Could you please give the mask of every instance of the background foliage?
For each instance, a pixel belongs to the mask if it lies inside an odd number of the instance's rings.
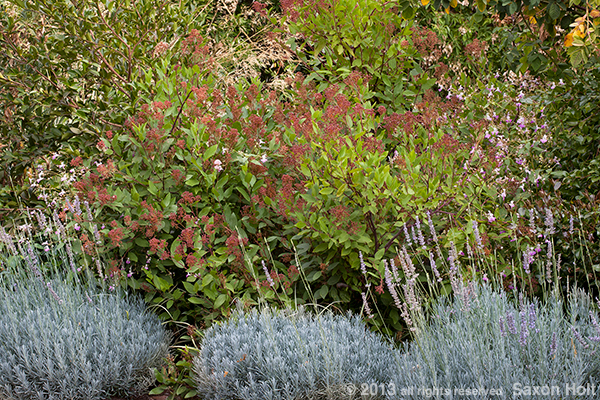
[[[175,391],[192,395],[189,370],[198,332],[229,316],[236,297],[249,306],[264,302],[288,306],[309,303],[366,314],[369,304],[375,315],[365,319],[370,328],[403,338],[411,332],[387,282],[385,262],[397,285],[406,285],[412,275],[426,310],[438,295],[450,292],[456,261],[466,278],[494,281],[509,291],[518,287],[539,296],[555,285],[564,290],[574,281],[595,293],[600,262],[597,246],[597,188],[598,76],[595,4],[510,2],[478,4],[436,1],[433,5],[365,0],[359,4],[340,1],[262,3],[141,1],[129,2],[1,2],[0,123],[0,213],[18,217],[7,224],[12,234],[31,222],[30,208],[45,209],[72,231],[75,258],[92,266],[99,261],[98,276],[129,275],[128,286],[143,295],[178,334],[179,358],[157,374],[160,383],[180,385]],[[36,235],[36,246],[43,248],[47,239]]]

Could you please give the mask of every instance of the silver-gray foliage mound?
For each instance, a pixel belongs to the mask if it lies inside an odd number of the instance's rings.
[[[503,398],[528,399],[594,399],[600,397],[600,328],[597,314],[587,295],[579,290],[571,292],[566,306],[560,299],[552,298],[542,305],[522,298],[516,301],[509,300],[504,292],[498,292],[487,286],[479,287],[473,286],[456,295],[453,302],[441,300],[434,309],[433,316],[429,323],[417,332],[415,339],[399,353],[398,371],[393,380],[397,394],[388,398],[409,399],[499,399]]]
[[[111,396],[124,396],[140,394],[154,381],[152,368],[160,365],[168,352],[170,338],[157,317],[147,312],[144,303],[138,298],[128,297],[117,292],[109,293],[91,286],[85,287],[59,279],[47,280],[32,278],[0,284],[0,399],[105,399]]]
[[[342,399],[359,398],[361,383],[386,383],[396,370],[395,359],[391,346],[380,337],[368,330],[358,316],[349,317],[330,314],[314,315],[305,312],[279,311],[266,310],[260,313],[255,310],[249,313],[236,311],[231,319],[206,331],[199,356],[194,360],[194,371],[199,395],[204,399],[261,399],[302,399],[337,398]]]

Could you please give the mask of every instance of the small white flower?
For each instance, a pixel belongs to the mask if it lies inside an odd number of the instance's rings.
[[[263,154],[260,160],[263,164],[267,162],[268,160],[267,155],[265,154]]]
[[[31,224],[26,224],[19,226],[19,229],[24,231],[28,231],[31,230],[32,226]]]
[[[216,171],[222,171],[223,169],[221,165],[222,165],[222,162],[218,159],[214,161],[214,167]]]
[[[548,139],[547,136],[548,135],[543,135],[543,136],[540,140],[541,143],[546,143]]]

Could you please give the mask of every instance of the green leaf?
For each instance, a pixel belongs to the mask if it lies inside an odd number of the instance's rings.
[[[148,184],[148,189],[151,194],[156,195],[157,195],[158,191],[157,187],[155,185],[152,181],[149,181]]]
[[[161,206],[162,204],[163,208],[168,208],[171,203],[171,193],[167,193],[161,202]]]
[[[196,294],[197,292],[197,291],[194,284],[190,283],[191,282],[184,281],[183,284],[187,292],[191,294]]]
[[[191,297],[187,299],[189,300],[188,301],[193,304],[203,304],[204,302],[203,303],[202,299],[195,297]]]
[[[167,388],[167,386],[166,385],[162,385],[153,389],[149,392],[149,395],[158,395],[164,392]]]
[[[131,196],[134,201],[139,201],[139,194],[134,186],[131,190]]]
[[[326,39],[322,38],[321,38],[315,47],[314,54],[317,55],[318,55],[325,46],[326,44]]]
[[[202,287],[206,287],[207,286],[212,282],[213,282],[214,278],[211,274],[209,274],[205,276],[202,281]]]
[[[552,2],[548,4],[547,10],[549,17],[553,20],[557,20],[560,16],[560,8],[556,2]]]
[[[207,149],[204,153],[203,157],[204,161],[208,160],[209,158],[215,154],[218,148],[218,144],[215,144]]]
[[[227,295],[224,294],[220,294],[215,301],[213,306],[215,309],[218,308],[224,304],[227,299]]]
[[[313,249],[314,254],[315,253],[319,253],[324,251],[328,249],[328,247],[327,243],[321,243]]]
[[[311,176],[311,174],[310,170],[307,165],[303,164],[301,166],[301,170],[304,175],[308,178],[312,177]]]
[[[325,187],[327,188],[323,188],[320,190],[320,194],[327,196],[333,193],[334,191],[335,190],[331,187]]]
[[[329,291],[329,286],[327,285],[323,285],[320,289],[315,292],[315,299],[324,299],[327,295]]]
[[[342,232],[339,237],[338,239],[340,243],[341,244],[345,242],[350,239],[350,235],[346,232]]]
[[[307,277],[307,279],[309,282],[313,282],[320,278],[322,276],[322,272],[320,270],[318,271],[314,271],[310,273]]]
[[[173,285],[164,279],[158,276],[154,276],[153,282],[155,287],[160,291],[164,292],[168,290],[168,289]]]
[[[193,178],[186,180],[185,184],[188,186],[192,187],[198,185],[200,183],[197,179]]]

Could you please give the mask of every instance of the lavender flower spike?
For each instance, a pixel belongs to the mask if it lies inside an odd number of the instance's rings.
[[[11,236],[7,234],[3,227],[0,224],[0,242],[2,242],[6,243],[13,254],[15,255],[17,254],[17,250],[12,240]]]
[[[406,223],[403,227],[403,229],[405,237],[406,242],[408,246],[411,246],[412,242],[411,241],[410,235],[406,226]]]
[[[366,287],[369,288],[371,285],[368,281],[366,266],[364,262],[362,253],[360,250],[359,253],[360,267],[361,271],[365,277],[365,278],[367,281]]]
[[[391,295],[394,301],[394,303],[398,309],[402,309],[402,305],[395,289],[395,286],[392,281],[392,277],[386,261],[384,259],[385,269],[384,273],[385,277],[385,281],[387,285]]]
[[[270,286],[272,287],[274,286],[274,282],[268,270],[264,261],[263,259],[262,261],[262,265],[264,273],[265,272],[267,280],[268,281]]]
[[[524,271],[528,274],[530,274],[530,267],[531,255],[530,257],[531,248],[528,246],[524,254],[523,255],[523,267]]]
[[[550,356],[553,356],[556,352],[557,347],[557,343],[556,332],[553,332],[550,348]]]
[[[515,321],[513,316],[512,313],[508,312],[506,314],[506,319],[508,330],[511,334],[517,334],[517,330],[515,325]]]
[[[429,255],[430,263],[432,270],[434,274],[437,279],[437,282],[441,282],[442,280],[442,279],[438,270],[436,266],[435,260],[432,252],[430,252]]]
[[[359,256],[361,272],[366,276],[367,272],[366,270],[366,266],[363,259],[362,251],[359,251]]]
[[[472,227],[473,225],[474,234],[476,241],[477,247],[481,250],[483,250],[483,246],[482,241],[478,227],[478,222],[475,220],[473,220]]]
[[[507,332],[506,332],[504,319],[501,316],[499,319],[499,325],[500,333],[502,337],[506,337],[507,336]]]
[[[529,327],[531,330],[535,330],[536,334],[540,330],[536,328],[536,323],[537,319],[536,310],[535,304],[531,303],[529,309]]]
[[[40,271],[37,266],[38,264],[38,259],[34,252],[33,248],[31,244],[32,243],[28,243],[28,246],[27,253],[23,255],[25,259],[28,266],[32,271],[38,279],[42,279],[42,276]]]
[[[50,282],[48,282],[47,285],[47,287],[50,292],[55,299],[59,304],[62,304],[62,300],[53,289]]]
[[[399,279],[398,271],[393,258],[389,260],[389,261],[394,280],[397,282],[401,279]]]
[[[572,215],[571,215],[569,219],[569,235],[572,236],[574,231],[574,219]]]
[[[419,244],[421,247],[425,248],[425,244],[424,237],[422,233],[421,227],[420,220],[418,216],[416,216],[415,221],[415,222],[417,229],[417,236]]]
[[[366,295],[363,291],[361,294],[363,301],[363,305],[366,313],[368,317],[368,319],[372,319],[374,316],[367,301]]]
[[[521,345],[523,347],[527,345],[527,337],[529,336],[529,332],[527,326],[527,316],[525,310],[524,310],[520,312],[521,325],[520,330],[520,336],[519,341]]]
[[[427,215],[429,228],[432,235],[432,237],[435,243],[438,243],[438,239],[433,222],[432,221],[431,216],[429,211],[427,211],[426,214]]]
[[[545,208],[546,216],[546,217],[544,222],[547,228],[546,233],[550,235],[554,234],[556,232],[554,226],[554,221],[552,212],[549,208]]]
[[[585,341],[579,332],[572,326],[571,329],[576,339],[585,349],[589,348],[589,344]]]

